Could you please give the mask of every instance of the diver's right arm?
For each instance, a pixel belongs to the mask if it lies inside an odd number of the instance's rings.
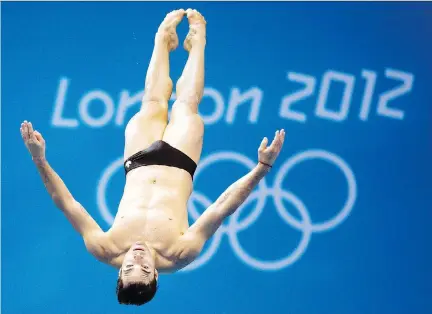
[[[45,141],[40,133],[33,130],[32,124],[26,121],[21,124],[21,134],[25,144],[31,155],[47,190],[55,204],[64,214],[71,223],[76,231],[81,234],[86,242],[90,240],[96,234],[102,232],[102,230],[96,222],[88,213],[80,203],[76,201],[62,180],[50,166],[45,157]]]

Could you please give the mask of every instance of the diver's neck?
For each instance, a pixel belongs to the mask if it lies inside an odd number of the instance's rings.
[[[156,266],[157,264],[158,255],[156,251],[149,243],[145,242],[145,244],[149,250],[152,257],[155,263]]]

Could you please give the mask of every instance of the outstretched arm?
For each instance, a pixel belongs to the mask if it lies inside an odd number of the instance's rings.
[[[255,187],[268,172],[281,151],[283,145],[285,134],[284,130],[276,132],[275,137],[271,145],[267,147],[268,139],[264,138],[258,150],[258,164],[247,174],[230,186],[200,217],[190,228],[188,232],[202,245],[215,233],[222,223],[224,219],[234,213],[247,198]]]
[[[45,141],[40,133],[33,130],[33,125],[25,120],[21,125],[21,134],[25,144],[29,151],[42,179],[45,186],[49,194],[57,207],[62,211],[73,226],[75,230],[81,234],[85,239],[90,237],[95,232],[103,231],[83,207],[80,203],[76,201],[62,180],[51,167],[45,157]]]

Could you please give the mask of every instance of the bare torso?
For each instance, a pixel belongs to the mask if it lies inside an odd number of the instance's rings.
[[[120,266],[124,255],[134,242],[141,241],[150,244],[156,254],[156,267],[159,271],[166,272],[174,271],[186,265],[190,257],[182,255],[182,248],[184,244],[183,237],[188,228],[187,202],[192,191],[193,186],[190,174],[184,170],[172,167],[153,165],[136,168],[128,173],[123,195],[112,227],[105,235],[109,243],[108,247],[112,248],[103,259],[114,266]]]

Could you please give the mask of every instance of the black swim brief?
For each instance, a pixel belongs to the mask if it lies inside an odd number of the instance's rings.
[[[157,165],[161,165],[179,168],[188,172],[191,176],[193,178],[197,165],[191,158],[181,151],[165,142],[161,140],[158,140],[145,149],[129,157],[124,163],[125,175],[133,169],[144,166]]]

